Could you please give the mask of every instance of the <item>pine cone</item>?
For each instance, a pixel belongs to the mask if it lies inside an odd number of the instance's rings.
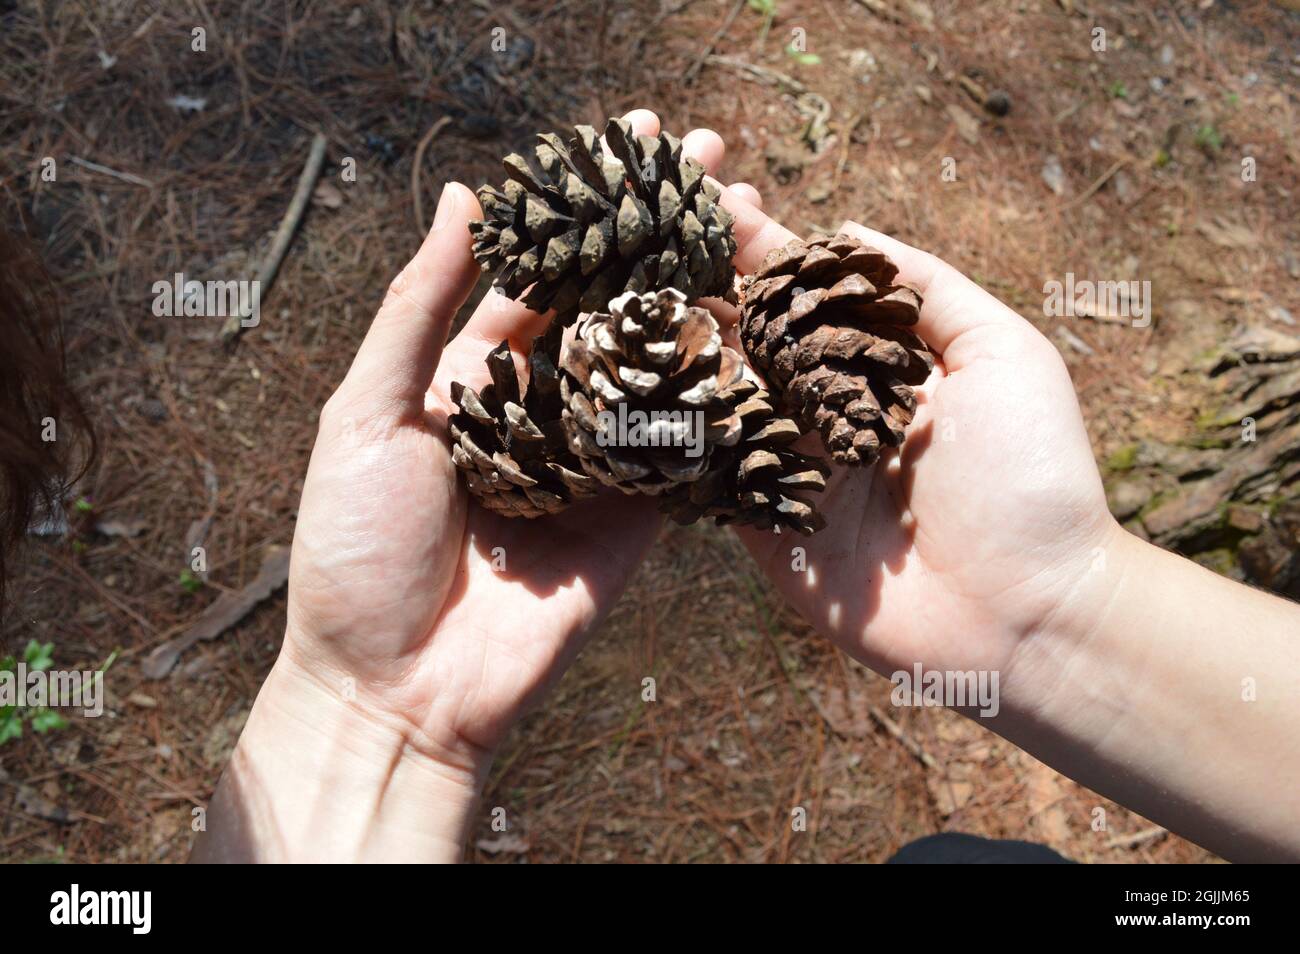
[[[732,257],[736,249],[731,216],[718,204],[719,190],[705,179],[702,164],[681,154],[681,142],[666,132],[656,137],[634,136],[628,122],[610,119],[605,128],[606,149],[593,127],[580,125],[567,147],[555,134],[540,134],[536,152],[542,172],[536,174],[524,158],[514,153],[503,160],[509,179],[500,191],[486,186],[478,192],[486,220],[472,223],[473,250],[484,271],[496,271],[495,285],[513,299],[528,291],[523,303],[539,313],[554,307],[567,325],[579,310],[591,312],[607,309],[610,301],[626,291],[639,293],[673,287],[693,300],[703,296],[722,296],[734,301]]]
[[[715,448],[733,446],[741,437],[741,421],[720,393],[740,379],[744,360],[738,352],[723,345],[716,320],[706,309],[686,306],[684,295],[673,288],[639,295],[628,292],[611,301],[609,313],[595,312],[582,316],[575,336],[563,353],[561,389],[564,422],[570,447],[588,474],[627,493],[659,494],[669,487],[695,480],[708,469]]]
[[[660,508],[679,524],[690,524],[703,517],[713,517],[719,526],[731,522],[778,530],[785,526],[807,536],[823,528],[826,521],[810,502],[794,494],[800,491],[823,491],[829,470],[821,460],[802,454],[789,446],[801,435],[797,423],[777,415],[769,394],[749,380],[741,380],[726,393],[726,399],[734,405],[742,423],[742,437],[735,447],[715,455],[715,464],[697,482],[672,488],[663,499]]]
[[[453,461],[463,472],[468,490],[487,509],[509,517],[536,517],[563,510],[572,500],[596,494],[600,483],[582,473],[581,465],[568,450],[560,415],[560,391],[557,371],[546,355],[541,335],[534,341],[527,394],[521,397],[521,385],[507,340],[503,342],[485,359],[493,382],[478,392],[455,381],[451,386],[451,399],[461,409],[449,418]]]
[[[917,405],[913,387],[923,382],[933,368],[933,357],[925,343],[909,329],[918,320],[921,298],[915,289],[894,283],[898,269],[885,254],[843,234],[792,242],[769,253],[759,268],[743,280],[741,335],[746,354],[781,400],[783,409],[797,419],[805,430],[817,429],[827,452],[840,464],[867,465],[878,459],[882,445],[899,446]]]

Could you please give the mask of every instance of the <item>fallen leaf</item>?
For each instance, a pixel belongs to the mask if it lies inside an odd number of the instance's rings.
[[[1049,155],[1044,162],[1041,172],[1042,178],[1052,192],[1059,196],[1063,195],[1065,191],[1066,181],[1065,173],[1058,157],[1054,155]]]
[[[145,658],[141,667],[146,676],[153,679],[161,679],[174,667],[181,653],[198,642],[214,639],[238,623],[258,605],[287,582],[290,551],[288,547],[274,546],[268,548],[256,578],[240,591],[224,594],[204,610],[194,624],[180,636],[157,647]]]
[[[312,203],[321,206],[332,209],[338,209],[343,203],[344,198],[343,194],[334,184],[327,181],[321,181],[316,187],[312,196]]]
[[[1216,215],[1215,219],[1198,222],[1196,229],[1214,244],[1224,248],[1249,248],[1258,244],[1258,237],[1254,231],[1242,223],[1229,221]]]
[[[20,785],[17,789],[15,804],[22,811],[35,817],[61,824],[66,824],[72,821],[68,811],[64,806],[58,805],[29,785]]]
[[[958,104],[949,104],[945,109],[954,122],[960,135],[968,142],[973,144],[978,142],[980,134],[980,120]]]
[[[475,843],[478,849],[490,855],[503,854],[526,854],[530,849],[530,843],[525,838],[513,833],[505,833],[495,838],[481,838]]]
[[[134,520],[109,520],[101,521],[95,524],[95,530],[102,535],[109,537],[120,537],[133,538],[139,536],[147,528],[147,524],[144,520],[136,519]]]

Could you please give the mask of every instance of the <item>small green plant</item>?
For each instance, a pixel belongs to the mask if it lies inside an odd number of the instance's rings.
[[[763,16],[764,20],[756,45],[761,48],[767,36],[775,16],[777,7],[776,0],[748,0],[749,7]]]
[[[188,593],[192,595],[198,592],[203,587],[203,581],[187,568],[181,571],[178,580],[179,585]]]
[[[79,497],[73,506],[78,513],[85,514],[93,512],[94,508],[93,503],[84,497]]]
[[[1131,470],[1136,466],[1138,447],[1135,443],[1120,448],[1110,455],[1106,462],[1107,469],[1114,472],[1121,472]]]
[[[818,54],[797,50],[792,43],[786,49],[786,53],[800,65],[817,65],[821,63],[821,58]]]
[[[1112,98],[1119,99],[1127,99],[1128,95],[1127,85],[1121,81],[1115,81],[1109,88],[1108,92]]]
[[[1221,134],[1213,124],[1199,126],[1194,137],[1197,146],[1207,153],[1216,153],[1220,151],[1223,143]]]
[[[33,730],[39,734],[67,727],[69,723],[60,713],[45,706],[21,706],[16,703],[0,706],[0,745],[22,736],[24,722],[30,724]],[[25,649],[22,660],[29,672],[43,672],[53,665],[53,643],[42,644],[31,639]],[[0,658],[0,673],[16,673],[18,661],[13,655]]]

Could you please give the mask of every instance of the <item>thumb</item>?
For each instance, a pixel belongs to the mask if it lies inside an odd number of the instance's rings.
[[[361,404],[400,417],[422,413],[425,395],[441,357],[452,318],[471,293],[480,270],[472,256],[468,222],[482,214],[474,194],[461,183],[449,182],[443,189],[430,230],[413,259],[391,283],[385,298],[341,386],[352,405]]]

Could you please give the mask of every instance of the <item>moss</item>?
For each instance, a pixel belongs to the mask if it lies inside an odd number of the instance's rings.
[[[1157,492],[1140,510],[1138,514],[1138,519],[1143,519],[1149,514],[1178,495],[1177,491],[1166,491]]]
[[[1132,470],[1136,463],[1138,451],[1138,444],[1130,444],[1122,447],[1113,452],[1107,459],[1105,465],[1108,471],[1117,473]]]
[[[1240,565],[1236,550],[1226,547],[1196,553],[1194,558],[1197,563],[1225,576],[1234,576],[1233,571],[1237,570]]]

